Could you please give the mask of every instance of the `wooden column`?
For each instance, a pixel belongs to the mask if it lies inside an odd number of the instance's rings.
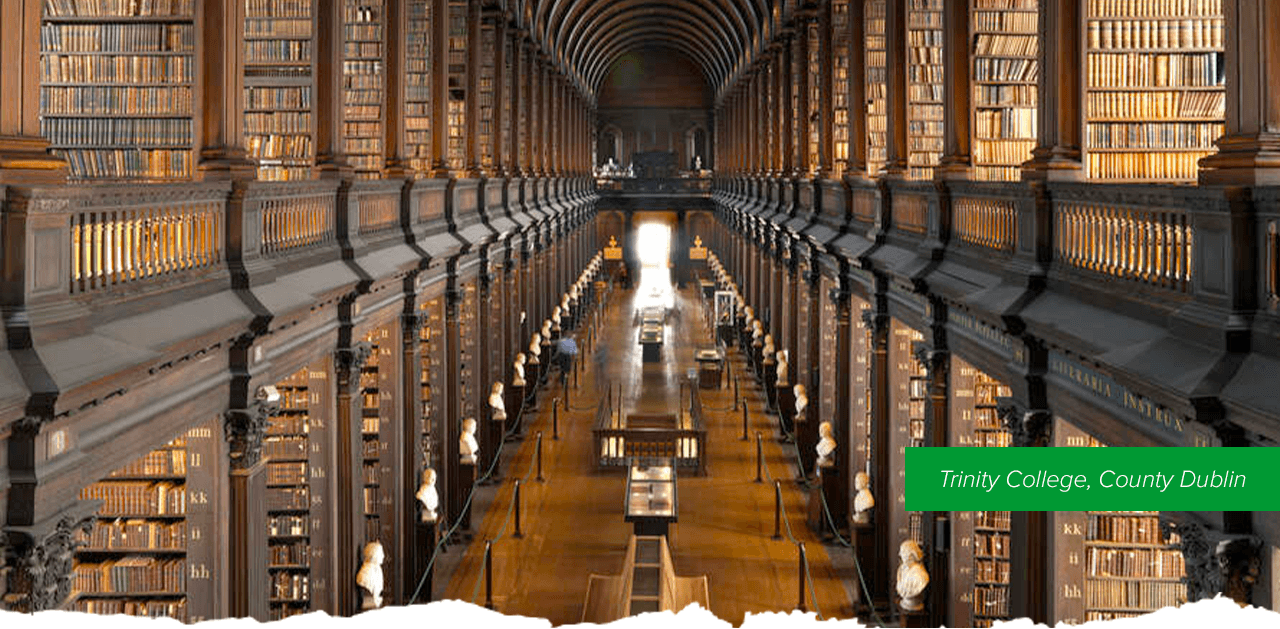
[[[834,175],[834,109],[833,68],[835,63],[833,51],[832,12],[832,4],[830,0],[823,0],[818,8],[819,57],[819,86],[820,102],[817,120],[819,141],[819,163],[814,166],[818,178],[829,179]]]
[[[49,142],[41,136],[39,119],[40,113],[39,87],[40,83],[40,35],[43,0],[6,0],[0,7],[0,58],[0,130],[0,184],[29,183],[52,183],[66,180],[66,162],[48,152]]]
[[[493,173],[500,177],[506,177],[508,165],[506,157],[507,141],[503,126],[507,124],[504,108],[506,101],[511,96],[507,93],[506,82],[511,73],[508,63],[507,47],[508,43],[507,19],[501,10],[488,6],[485,10],[485,20],[489,28],[494,28],[494,81],[492,111],[491,134],[493,165]]]
[[[908,66],[906,34],[906,2],[887,1],[886,6],[885,40],[886,50],[886,158],[884,174],[896,177],[905,177],[908,169],[907,128],[907,82]]]
[[[942,34],[944,105],[944,148],[938,167],[934,169],[935,179],[968,179],[972,165],[971,138],[971,68],[969,50],[969,35],[970,29],[969,0],[944,0]]]
[[[432,71],[431,100],[431,173],[434,178],[449,178],[448,149],[448,49],[449,27],[447,0],[432,0],[431,11],[431,67]]]
[[[1200,183],[1205,184],[1264,186],[1280,185],[1280,40],[1275,29],[1280,22],[1280,0],[1224,0],[1226,51],[1226,135],[1217,141],[1219,153],[1201,160]]]
[[[334,178],[349,179],[354,171],[344,155],[343,143],[344,94],[342,84],[345,37],[341,2],[319,2],[315,4],[313,75],[314,86],[315,162],[314,171],[317,177],[324,179]]]
[[[835,370],[833,374],[821,374],[820,378],[834,378],[836,395],[833,415],[830,419],[834,430],[834,438],[838,446],[835,452],[835,472],[829,482],[839,483],[833,495],[837,496],[836,504],[829,505],[834,526],[843,526],[852,510],[851,478],[855,470],[855,453],[861,444],[852,439],[853,416],[852,402],[857,393],[848,389],[852,382],[852,345],[853,324],[851,306],[851,297],[846,280],[842,277],[826,296],[819,294],[814,304],[820,304],[823,297],[830,299],[836,308]],[[817,388],[814,395],[821,396],[821,388]]]
[[[848,97],[847,101],[848,131],[848,156],[843,170],[846,178],[865,178],[867,165],[867,137],[868,131],[866,109],[865,22],[865,0],[853,0],[849,2],[848,27],[848,68],[847,83]]]
[[[1081,0],[1041,0],[1039,33],[1040,37],[1038,100],[1038,141],[1031,160],[1023,164],[1023,178],[1045,180],[1077,180],[1084,177],[1082,160],[1083,132],[1083,100],[1082,91],[1084,66]]]
[[[522,29],[511,28],[512,48],[512,69],[513,73],[512,82],[511,132],[509,136],[511,164],[513,173],[522,176],[527,172],[527,164],[521,153],[527,134],[527,123],[522,123],[522,115],[527,109],[527,48],[525,44],[525,33]]]
[[[409,175],[410,169],[407,153],[405,126],[405,83],[406,25],[408,18],[405,5],[407,0],[387,0],[384,36],[386,47],[384,80],[385,84],[384,139],[383,145],[384,157],[384,176],[388,178],[402,178]]]
[[[463,161],[465,165],[465,176],[469,178],[479,178],[483,176],[480,160],[480,93],[479,86],[482,63],[483,48],[482,44],[483,38],[481,22],[481,10],[479,0],[470,0],[466,7],[467,39],[467,64],[465,86],[466,92],[465,109],[466,113],[465,126],[466,140],[464,144],[466,154]]]
[[[872,599],[868,604],[880,607],[889,603],[894,566],[891,558],[897,549],[891,547],[893,538],[890,523],[890,511],[897,507],[890,492],[890,478],[893,472],[890,462],[890,421],[891,395],[889,353],[890,331],[889,317],[872,309],[863,310],[864,323],[871,331],[870,359],[871,363],[871,468],[869,473],[875,506],[873,520],[875,551],[869,566],[863,565],[863,575],[867,575]]]
[[[794,126],[797,135],[795,144],[798,151],[796,166],[796,176],[802,178],[810,177],[815,166],[812,162],[809,150],[812,120],[811,113],[809,58],[810,36],[809,24],[816,17],[810,9],[801,9],[797,14],[795,24],[796,31],[794,56],[792,68],[795,72],[796,100],[798,106],[795,110]]]
[[[196,31],[199,37],[195,60],[197,67],[197,103],[194,110],[195,144],[193,149],[197,157],[196,178],[203,180],[247,180],[255,178],[255,167],[244,148],[243,128],[244,110],[244,37],[245,3],[241,0],[206,0],[197,4]]]

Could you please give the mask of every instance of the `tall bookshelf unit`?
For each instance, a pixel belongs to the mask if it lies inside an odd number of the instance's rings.
[[[503,96],[500,104],[501,110],[501,126],[500,130],[502,141],[496,149],[496,153],[503,168],[509,172],[515,167],[514,157],[511,153],[512,129],[513,120],[512,101],[514,93],[514,81],[518,80],[515,76],[513,38],[507,35],[499,44],[504,47],[504,70],[501,75],[501,88]]]
[[[832,123],[833,145],[833,158],[835,162],[832,166],[833,177],[840,178],[850,154],[849,103],[849,81],[850,63],[852,52],[849,34],[850,0],[833,0],[831,6],[831,20],[833,49],[831,53],[833,92],[833,119]]]
[[[886,0],[866,0],[864,17],[865,23],[865,65],[867,136],[867,175],[876,176],[883,168],[887,158],[887,122],[886,19]]]
[[[929,391],[926,367],[913,357],[907,359],[908,390],[907,399],[908,411],[907,415],[908,437],[907,446],[912,447],[923,447],[925,443],[925,430],[927,406]],[[923,522],[921,512],[909,512],[910,537],[918,542],[923,543]],[[912,345],[923,340],[923,335],[912,329],[910,337]],[[905,470],[905,457],[902,463]]]
[[[480,318],[476,280],[471,280],[464,284],[461,291],[459,309],[459,338],[462,346],[458,348],[459,357],[458,362],[459,420],[474,419],[482,426],[482,418],[478,413],[478,404],[480,397],[487,389],[484,384],[477,381],[480,376],[478,369],[480,360],[479,351]],[[550,357],[543,354],[542,363],[545,368],[549,364]],[[492,450],[488,444],[482,444],[482,449]]]
[[[907,122],[908,126],[908,178],[919,180],[931,179],[933,169],[939,162],[943,149],[943,128],[944,110],[942,50],[942,0],[910,0],[907,8],[908,96]]]
[[[319,404],[319,395],[311,389],[308,369],[304,368],[275,385],[281,397],[279,414],[270,419],[263,447],[263,453],[267,460],[267,527],[270,618],[276,620],[307,612],[312,608],[311,591],[312,522],[311,503],[312,495],[310,461],[312,419],[311,408]]]
[[[381,541],[385,546],[391,543],[393,531],[393,476],[392,445],[395,440],[393,420],[395,415],[394,346],[391,325],[387,324],[372,329],[363,339],[371,345],[371,354],[361,369],[360,380],[363,500],[365,520],[364,542]]]
[[[973,104],[972,119],[974,179],[984,181],[1017,181],[1020,177],[1020,165],[1029,159],[1037,141],[1038,56],[1039,45],[1038,26],[1039,0],[971,0],[971,24]]]
[[[437,426],[441,420],[440,413],[443,409],[444,373],[444,314],[442,297],[434,297],[419,305],[419,313],[424,319],[419,331],[420,424],[418,432],[420,436],[419,447],[424,467],[437,466],[438,436]]]
[[[922,540],[922,518],[918,512],[908,512],[905,508],[905,448],[923,445],[924,393],[924,369],[913,356],[913,346],[924,339],[922,333],[895,319],[891,319],[889,334],[889,454],[886,469],[891,475],[889,482],[892,504],[888,513],[891,539],[890,547],[894,553],[902,541],[909,539]]]
[[[406,155],[413,170],[420,173],[428,171],[431,165],[431,13],[432,2],[428,0],[406,0],[407,25],[405,29],[404,100],[405,105],[404,120]]]
[[[1214,143],[1225,131],[1224,19],[1221,0],[1155,0],[1143,3],[1130,0],[1088,0],[1086,9],[1085,154],[1087,176],[1094,180],[1192,182],[1198,175],[1198,160],[1217,151]]]
[[[258,164],[258,179],[272,181],[302,180],[309,178],[314,158],[313,136],[315,125],[313,110],[313,27],[312,0],[246,0],[245,39],[245,110],[244,129],[246,150]]]
[[[185,621],[188,615],[186,577],[187,567],[187,449],[185,437],[179,437],[112,473],[108,477],[81,490],[81,500],[103,500],[89,534],[78,536],[80,546],[75,555],[73,609],[81,612],[157,617],[166,616]]]
[[[494,118],[496,70],[495,64],[496,58],[497,34],[495,26],[490,23],[483,23],[480,30],[480,61],[479,74],[477,82],[478,90],[477,96],[479,100],[477,125],[478,131],[479,165],[488,172],[494,166],[495,147],[493,143],[494,133],[493,122]]]
[[[447,110],[447,157],[448,167],[452,170],[460,170],[465,166],[466,156],[466,93],[468,42],[469,37],[467,20],[468,6],[467,1],[449,0],[447,4],[448,34],[447,50],[448,62],[447,75],[448,79]]]
[[[385,86],[385,62],[384,29],[386,13],[385,0],[344,0],[344,48],[343,67],[344,111],[343,128],[345,151],[357,177],[369,179],[380,177],[384,163],[383,151]]]
[[[811,20],[808,24],[808,49],[805,53],[805,63],[801,68],[809,74],[807,79],[808,93],[804,96],[807,100],[805,109],[811,116],[821,111],[821,102],[823,98],[831,98],[822,90],[821,76],[822,66],[832,61],[828,59],[824,60],[821,56],[820,32],[818,20]],[[811,171],[816,171],[820,163],[821,125],[812,118],[808,127],[809,133],[803,144],[807,153]]]
[[[81,181],[138,181],[157,182],[189,180],[193,161],[193,92],[195,37],[194,28],[195,0],[149,3],[100,2],[93,0],[46,0],[40,36],[40,92],[41,134],[49,139],[52,150],[67,161],[69,178]]]

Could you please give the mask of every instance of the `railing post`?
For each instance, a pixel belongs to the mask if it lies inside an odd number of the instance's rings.
[[[485,544],[484,559],[485,585],[485,608],[490,610],[494,609],[492,594],[492,563],[491,540],[486,540]],[[803,583],[802,585],[802,595],[803,593]]]
[[[762,470],[763,466],[762,455],[762,433],[757,430],[756,437],[756,448],[757,460],[756,462],[757,474],[754,482],[759,483],[763,483]]]
[[[807,612],[806,597],[806,578],[807,574],[806,567],[807,560],[805,546],[803,542],[798,542],[798,573],[799,581],[798,594],[799,598],[798,603],[798,610],[802,612]]]
[[[742,413],[742,434],[741,441],[749,441],[749,428],[748,411],[745,404],[741,407]]]
[[[553,402],[553,440],[558,440],[558,412],[560,401],[557,397]]]
[[[544,482],[545,480],[543,476],[542,467],[543,455],[542,457],[543,446],[543,435],[542,431],[538,431],[536,435],[536,450],[535,454],[537,475],[536,473],[536,480],[539,482]]]
[[[736,411],[741,405],[743,408],[743,412],[746,413],[745,405],[741,404],[739,394],[739,381],[738,377],[733,379],[734,395],[734,405],[733,407]]]
[[[782,509],[782,497],[781,484],[779,480],[775,480],[775,530],[772,539],[776,541],[782,539],[781,529]]]
[[[514,530],[512,537],[518,539],[523,537],[521,526],[521,480],[516,478],[514,486],[513,502],[514,516]]]

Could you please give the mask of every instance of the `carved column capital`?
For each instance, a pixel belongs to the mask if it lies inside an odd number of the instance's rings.
[[[1259,577],[1261,566],[1260,552],[1263,542],[1253,535],[1228,534],[1213,530],[1195,522],[1181,523],[1161,522],[1162,533],[1167,537],[1175,531],[1179,537],[1178,547],[1183,555],[1185,563],[1185,575],[1182,582],[1187,586],[1187,602],[1211,598],[1220,593],[1243,605],[1251,603],[1252,587]]]
[[[422,328],[426,325],[427,317],[426,313],[415,312],[402,314],[401,319],[405,344],[415,343]]]
[[[354,343],[351,347],[339,347],[335,353],[335,365],[339,382],[344,383],[352,393],[359,387],[360,371],[372,355],[373,350],[371,344],[367,342]]]
[[[65,517],[60,520],[49,535],[18,550],[8,580],[9,599],[13,601],[12,608],[16,611],[31,613],[59,608],[71,592],[74,569],[74,552],[81,545],[77,538],[79,533],[88,534],[92,527],[93,517],[76,518]]]
[[[1046,445],[1052,440],[1052,415],[1046,410],[1025,410],[1020,403],[1011,398],[1002,397],[997,399],[997,414],[1002,424],[1011,434],[1013,447],[1034,447]]]
[[[261,458],[261,452],[270,418],[279,414],[280,410],[278,395],[274,393],[274,388],[268,389],[260,387],[255,397],[245,409],[228,409],[223,416],[225,437],[229,444],[229,458],[232,469],[246,469],[256,464]]]
[[[936,349],[923,343],[918,342],[913,345],[913,355],[915,359],[926,371],[926,376],[931,382],[941,374],[945,373],[945,370],[949,356],[948,352],[944,349]]]
[[[873,335],[879,335],[886,331],[888,327],[888,316],[880,314],[869,308],[861,310],[861,315],[864,325],[871,331]]]

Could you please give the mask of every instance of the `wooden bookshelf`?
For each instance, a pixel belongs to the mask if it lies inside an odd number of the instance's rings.
[[[1225,83],[1224,20],[1221,0],[1153,0],[1145,3],[1128,0],[1088,0],[1085,18],[1085,164],[1088,177],[1100,180],[1125,181],[1190,182],[1198,177],[1198,160],[1217,151],[1214,143],[1225,131]]]
[[[313,17],[311,0],[246,0],[245,39],[245,110],[244,131],[246,151],[258,164],[258,179],[272,181],[301,180],[310,178],[314,158],[313,135],[315,127],[313,108]]]
[[[469,35],[467,19],[468,5],[467,1],[449,0],[447,4],[448,33],[447,52],[448,59],[447,76],[448,85],[447,104],[447,139],[446,154],[448,166],[451,170],[459,170],[465,166],[466,154],[466,100],[468,39]]]
[[[478,160],[480,166],[487,171],[493,168],[495,155],[493,120],[494,122],[495,90],[497,75],[495,64],[497,42],[497,34],[493,24],[483,23],[480,30],[480,64],[477,82],[478,114],[477,126],[479,155]]]
[[[405,104],[404,125],[406,136],[406,155],[413,170],[420,172],[428,171],[431,164],[431,33],[431,9],[433,3],[428,0],[406,0],[407,25],[405,29],[404,100]]]
[[[932,178],[933,168],[938,164],[943,150],[944,100],[942,53],[942,0],[909,0],[907,11],[907,48],[908,58],[907,107],[908,175],[909,179],[926,180]]]
[[[461,290],[459,309],[459,339],[462,345],[458,348],[459,356],[458,361],[459,421],[470,418],[476,420],[479,425],[483,418],[479,413],[478,405],[481,397],[487,397],[488,385],[478,381],[480,374],[479,370],[480,352],[478,341],[480,332],[478,293],[475,279],[465,283]],[[550,365],[550,357],[544,352],[541,360],[544,369]],[[482,444],[482,452],[489,448],[489,444]]]
[[[886,100],[887,96],[886,51],[886,10],[885,0],[866,0],[864,17],[865,23],[865,56],[867,136],[867,173],[871,176],[877,175],[883,168],[887,158],[887,117]]]
[[[420,424],[419,429],[421,454],[424,468],[437,466],[437,427],[441,419],[440,413],[443,409],[444,373],[444,320],[443,297],[436,297],[426,301],[419,306],[419,313],[426,319],[419,331],[420,402]]]
[[[1020,179],[1020,165],[1029,159],[1036,143],[1039,63],[1037,57],[1039,49],[1038,22],[1039,0],[972,0],[970,22],[971,27],[973,104],[972,114],[974,179],[984,181],[1015,181]]]
[[[924,398],[926,391],[923,366],[913,356],[913,346],[924,338],[921,333],[893,318],[889,333],[889,380],[890,392],[889,415],[889,457],[887,469],[890,473],[890,494],[894,503],[888,511],[891,539],[889,545],[894,554],[903,540],[910,539],[922,542],[923,526],[921,513],[905,511],[905,448],[923,445]]]
[[[849,103],[849,77],[851,55],[849,34],[850,0],[833,0],[831,4],[831,22],[833,49],[831,54],[833,93],[832,123],[833,145],[833,158],[835,163],[831,165],[834,178],[840,178],[850,154]]]
[[[396,390],[392,325],[386,324],[375,328],[364,337],[364,341],[371,344],[371,354],[361,370],[360,381],[363,497],[365,521],[364,542],[381,541],[385,546],[391,543],[393,531],[393,463],[391,453],[394,441],[395,395]]]
[[[158,182],[189,180],[193,158],[193,81],[195,74],[194,0],[142,4],[85,0],[46,0],[40,35],[40,133],[49,140],[53,152],[67,161],[69,178],[74,181],[135,181]]]
[[[344,50],[343,67],[344,113],[343,124],[344,150],[358,178],[372,179],[380,177],[384,163],[383,151],[385,86],[385,54],[384,38],[385,0],[344,0]]]
[[[271,620],[278,620],[312,610],[311,582],[312,528],[311,519],[310,452],[312,423],[311,408],[320,402],[311,390],[308,370],[304,368],[278,383],[276,387],[281,397],[279,414],[270,420],[263,446],[263,454],[266,460],[266,476],[268,501],[267,518],[269,605]]]
[[[832,63],[829,59],[822,59],[821,52],[819,25],[818,20],[812,20],[807,24],[808,34],[807,40],[808,46],[801,69],[808,73],[807,81],[808,93],[803,95],[806,100],[804,109],[810,117],[821,110],[821,99],[831,97],[823,92],[821,80],[822,65]],[[802,146],[807,153],[810,169],[815,172],[820,162],[821,125],[811,118],[808,127],[808,137],[804,138]]]
[[[175,618],[184,621],[189,617],[186,579],[188,538],[186,477],[188,468],[186,436],[176,439],[115,471],[100,481],[83,489],[80,499],[103,501],[89,534],[77,533],[79,546],[75,555],[72,610],[91,613]]]

